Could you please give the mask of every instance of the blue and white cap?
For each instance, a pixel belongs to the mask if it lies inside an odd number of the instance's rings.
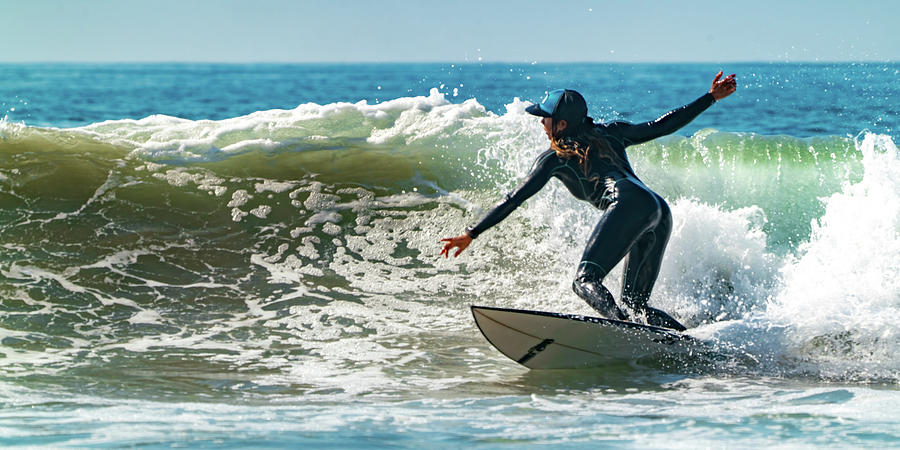
[[[583,118],[587,116],[587,106],[585,100],[581,94],[574,90],[562,89],[559,89],[548,92],[540,103],[534,104],[526,108],[526,112],[537,116],[546,117],[550,117],[556,120],[565,120],[570,123],[579,123]]]

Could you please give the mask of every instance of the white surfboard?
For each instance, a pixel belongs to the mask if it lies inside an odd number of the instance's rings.
[[[577,315],[499,308],[473,305],[471,309],[477,325],[487,340],[502,353],[511,359],[531,369],[553,369],[595,367],[617,364],[626,364],[649,360],[689,357],[704,350],[703,342],[669,329],[623,321]]]

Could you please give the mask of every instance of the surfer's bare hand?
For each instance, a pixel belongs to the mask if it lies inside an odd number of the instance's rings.
[[[446,242],[440,254],[447,258],[451,249],[458,248],[458,249],[453,256],[458,257],[462,251],[466,249],[471,243],[473,239],[467,234],[463,234],[452,238],[447,238],[441,239],[441,242]]]
[[[734,73],[720,80],[724,72],[720,71],[715,77],[712,83],[712,86],[709,92],[718,101],[730,95],[736,91],[737,84]]]

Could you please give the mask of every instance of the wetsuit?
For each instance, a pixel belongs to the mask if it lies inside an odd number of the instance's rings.
[[[466,231],[473,238],[501,221],[526,200],[535,194],[552,178],[558,178],[576,198],[587,201],[605,211],[589,238],[572,289],[592,307],[606,317],[623,320],[631,319],[631,315],[619,308],[610,292],[602,285],[602,280],[622,258],[627,257],[621,299],[633,312],[645,316],[648,324],[682,330],[686,329],[665,312],[649,307],[647,303],[658,273],[672,226],[671,212],[663,198],[644,185],[635,174],[628,161],[624,148],[670,134],[687,124],[715,102],[712,94],[706,94],[689,104],[671,111],[654,121],[638,124],[619,122],[594,125],[606,138],[610,147],[624,163],[624,167],[618,167],[606,158],[601,158],[595,151],[590,154],[590,176],[586,177],[577,160],[559,157],[552,148],[540,154],[526,178],[478,223]]]

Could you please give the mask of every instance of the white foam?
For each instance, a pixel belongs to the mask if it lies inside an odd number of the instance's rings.
[[[159,324],[163,323],[162,318],[158,312],[151,310],[146,309],[137,312],[133,316],[128,319],[128,322],[132,324]]]
[[[334,211],[319,211],[314,214],[307,219],[305,223],[305,227],[313,227],[316,225],[326,223],[336,223],[340,222],[341,218],[340,214]]]
[[[249,211],[249,213],[261,219],[265,219],[271,211],[273,209],[267,205],[261,205]]]
[[[296,182],[282,182],[270,180],[265,180],[265,181],[257,183],[254,186],[256,192],[258,193],[267,192],[282,193],[294,188],[298,185]]]
[[[691,199],[679,199],[672,203],[673,229],[651,303],[674,314],[691,326],[704,322],[741,318],[756,306],[764,305],[767,299],[777,291],[780,259],[766,249],[766,237],[761,228],[765,223],[765,214],[757,206],[728,211]]]
[[[774,323],[790,327],[791,347],[785,351],[799,358],[831,361],[834,370],[840,371],[840,362],[864,362],[900,376],[900,359],[895,350],[900,347],[900,334],[896,330],[896,320],[900,315],[900,157],[896,146],[888,137],[866,133],[856,143],[863,156],[864,176],[860,182],[846,185],[842,191],[824,200],[826,213],[814,222],[811,239],[799,248],[797,258],[790,260],[783,270],[784,288],[769,306],[767,317]]]
[[[241,222],[243,218],[247,216],[248,214],[249,213],[243,211],[238,208],[233,208],[231,212],[231,216],[233,221],[236,222]]]
[[[427,96],[405,97],[375,104],[362,101],[355,103],[342,102],[320,105],[312,103],[302,104],[291,110],[278,110],[258,111],[248,115],[224,120],[190,120],[162,115],[153,115],[139,120],[127,119],[106,121],[78,128],[57,131],[69,133],[127,148],[133,149],[133,154],[148,160],[206,161],[257,150],[267,151],[304,142],[317,142],[323,140],[322,128],[329,130],[326,139],[335,139],[334,133],[348,139],[363,139],[373,144],[406,143],[454,132],[465,126],[465,121],[491,115],[474,99],[469,99],[460,104],[450,103],[438,89],[431,89]],[[4,137],[21,134],[26,127],[4,122],[0,130]]]
[[[228,202],[226,206],[236,208],[240,207],[246,204],[252,196],[250,196],[246,190],[239,189],[233,192],[231,201]]]
[[[413,103],[406,99],[399,99],[398,105],[403,110],[390,128],[373,130],[368,142],[375,144],[383,144],[401,139],[405,144],[440,134],[459,127],[465,119],[484,116],[488,112],[474,99],[469,99],[460,104],[450,104],[437,89],[432,89],[428,98],[416,98]]]
[[[167,182],[171,185],[179,187],[183,187],[192,184],[196,185],[198,189],[205,191],[218,197],[223,195],[228,189],[222,185],[226,180],[204,171],[200,172],[193,172],[183,168],[177,168],[160,172],[158,171],[153,173],[153,177]],[[159,170],[159,168],[153,169],[149,164],[145,166],[150,170]]]

